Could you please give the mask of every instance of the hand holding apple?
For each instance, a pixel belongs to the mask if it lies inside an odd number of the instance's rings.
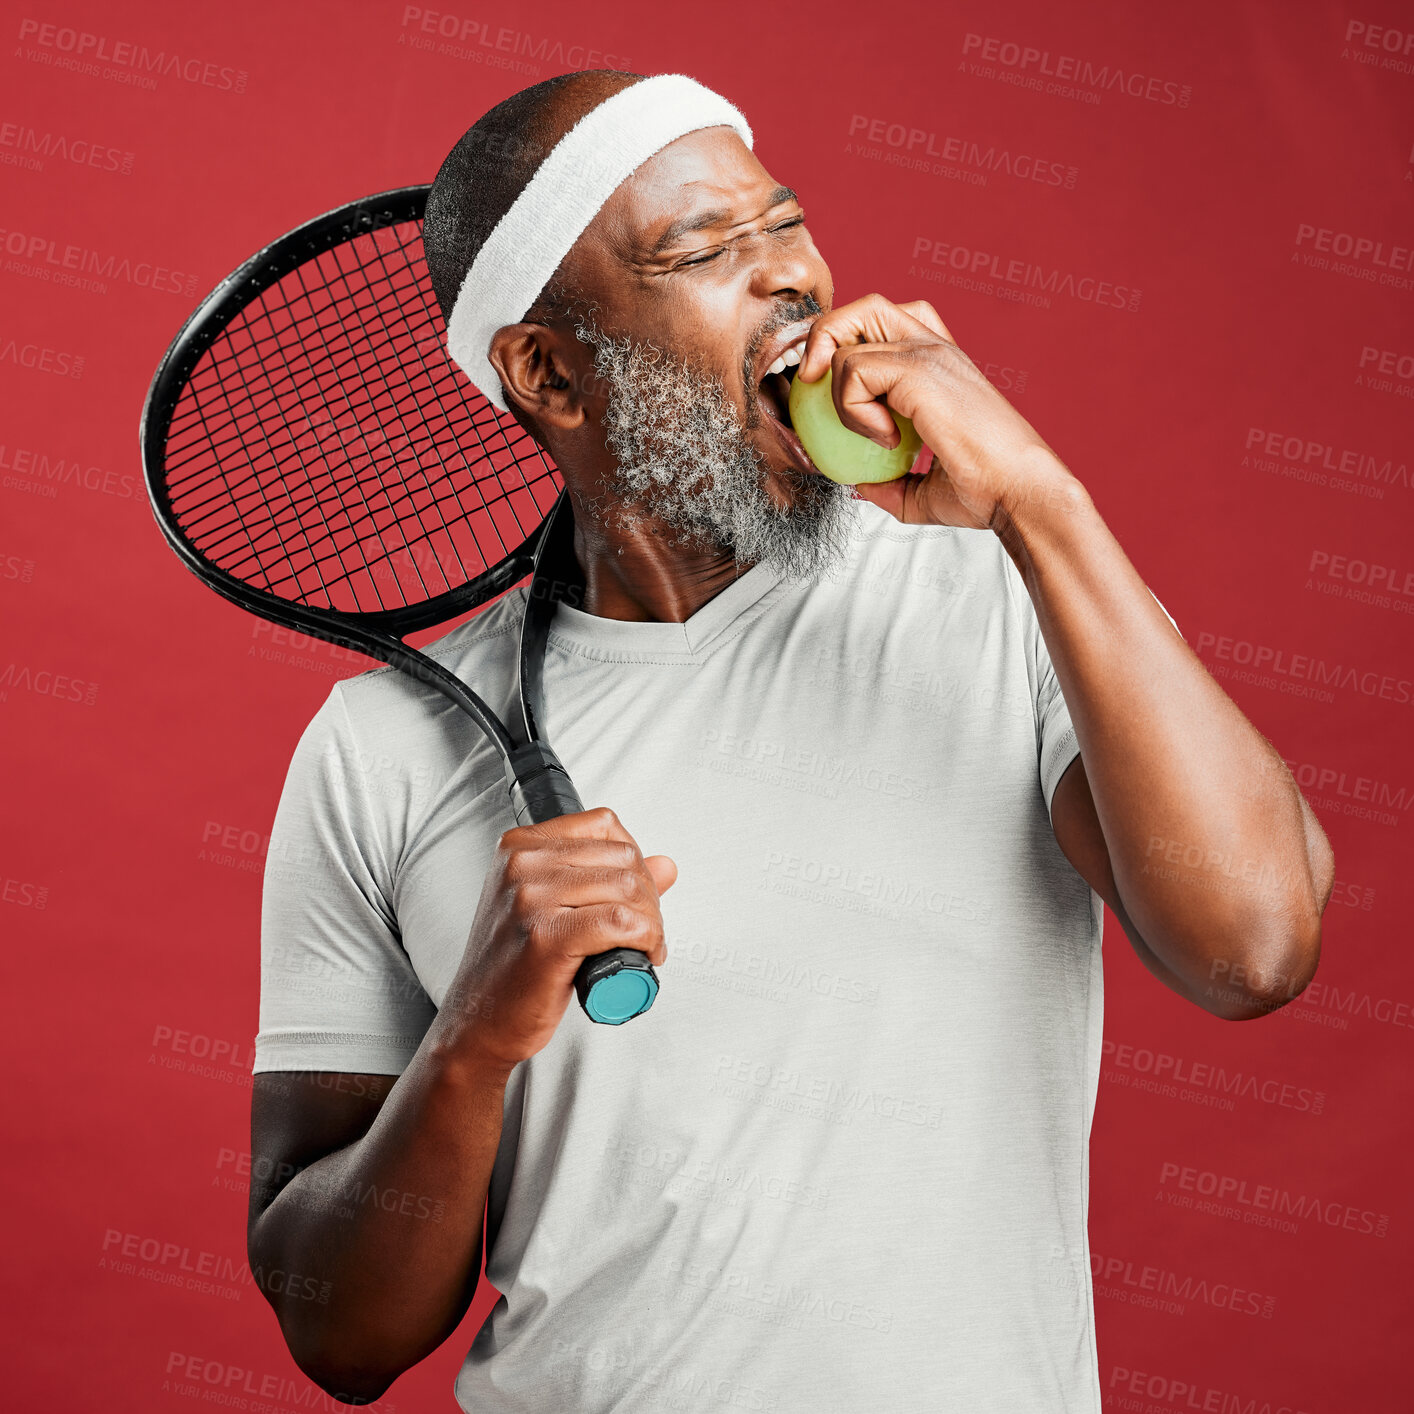
[[[791,384],[788,401],[791,424],[815,467],[829,479],[845,484],[883,483],[904,476],[913,465],[923,445],[911,422],[897,413],[891,414],[899,433],[896,447],[889,448],[842,425],[831,395],[832,375],[828,367],[821,379],[808,383],[797,374]]]
[[[841,424],[894,455],[903,456],[902,418],[907,420],[932,453],[932,465],[924,475],[906,476],[891,468],[888,475],[857,477],[853,471],[831,478],[859,484],[859,494],[905,522],[989,528],[1014,505],[1074,480],[1041,437],[961,351],[932,307],[922,300],[898,306],[877,294],[843,305],[819,317],[812,326],[791,392],[791,414],[795,421],[797,400],[812,396],[802,384],[818,386],[828,372],[830,393]],[[819,465],[806,434],[796,423],[798,435]]]

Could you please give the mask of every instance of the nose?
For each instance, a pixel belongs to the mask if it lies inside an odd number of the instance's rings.
[[[828,272],[821,257],[808,237],[797,233],[797,239],[782,242],[766,235],[763,250],[753,272],[752,293],[765,301],[796,300],[807,294],[817,294],[822,283],[829,285]]]

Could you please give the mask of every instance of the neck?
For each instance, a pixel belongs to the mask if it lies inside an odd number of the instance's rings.
[[[753,566],[737,561],[728,551],[700,552],[670,544],[665,529],[650,522],[640,524],[631,531],[613,533],[601,523],[588,520],[577,505],[574,541],[575,555],[585,579],[585,611],[606,618],[640,622],[683,622]]]

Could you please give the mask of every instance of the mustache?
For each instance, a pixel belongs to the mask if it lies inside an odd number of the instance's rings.
[[[751,373],[762,345],[769,336],[787,325],[806,318],[818,317],[825,312],[814,296],[807,293],[799,300],[782,302],[777,308],[754,332],[748,343],[742,362],[742,384],[745,389],[749,405],[754,410],[756,389],[752,386]]]

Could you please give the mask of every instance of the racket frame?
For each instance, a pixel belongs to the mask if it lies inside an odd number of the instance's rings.
[[[212,290],[183,324],[159,364],[145,398],[139,428],[140,449],[151,509],[166,541],[184,565],[209,588],[246,611],[281,626],[360,652],[438,690],[471,717],[490,739],[504,761],[511,804],[518,824],[544,821],[584,809],[566,770],[538,730],[543,716],[543,659],[549,623],[566,580],[558,579],[572,562],[572,522],[566,489],[516,548],[468,582],[417,604],[355,614],[297,604],[243,582],[206,558],[179,531],[165,475],[167,437],[183,389],[202,358],[233,320],[256,297],[304,263],[363,234],[422,218],[430,186],[423,183],[376,194],[317,216],[256,252]],[[401,636],[460,616],[513,588],[531,574],[518,651],[520,733],[512,734],[480,696],[441,664],[403,642]],[[617,947],[584,960],[574,983],[581,1006],[593,1020],[617,1024],[632,1018],[600,1015],[591,998],[596,986],[626,972],[643,977],[648,999],[637,1014],[651,1006],[659,988],[656,973],[642,952]]]
[[[148,474],[145,479],[153,512],[166,540],[185,565],[213,590],[245,610],[290,629],[315,636],[382,661],[437,689],[470,715],[507,757],[517,745],[484,701],[449,671],[402,642],[402,635],[452,619],[507,591],[533,570],[536,552],[554,507],[507,557],[464,584],[412,606],[353,614],[334,609],[313,609],[276,596],[239,580],[200,554],[172,525],[176,518],[165,479]],[[232,321],[256,296],[304,263],[362,234],[421,218],[430,187],[424,184],[391,190],[322,214],[265,246],[219,283],[185,322],[159,364],[144,402],[139,434],[144,468],[164,467],[168,432],[182,391],[199,362]]]

